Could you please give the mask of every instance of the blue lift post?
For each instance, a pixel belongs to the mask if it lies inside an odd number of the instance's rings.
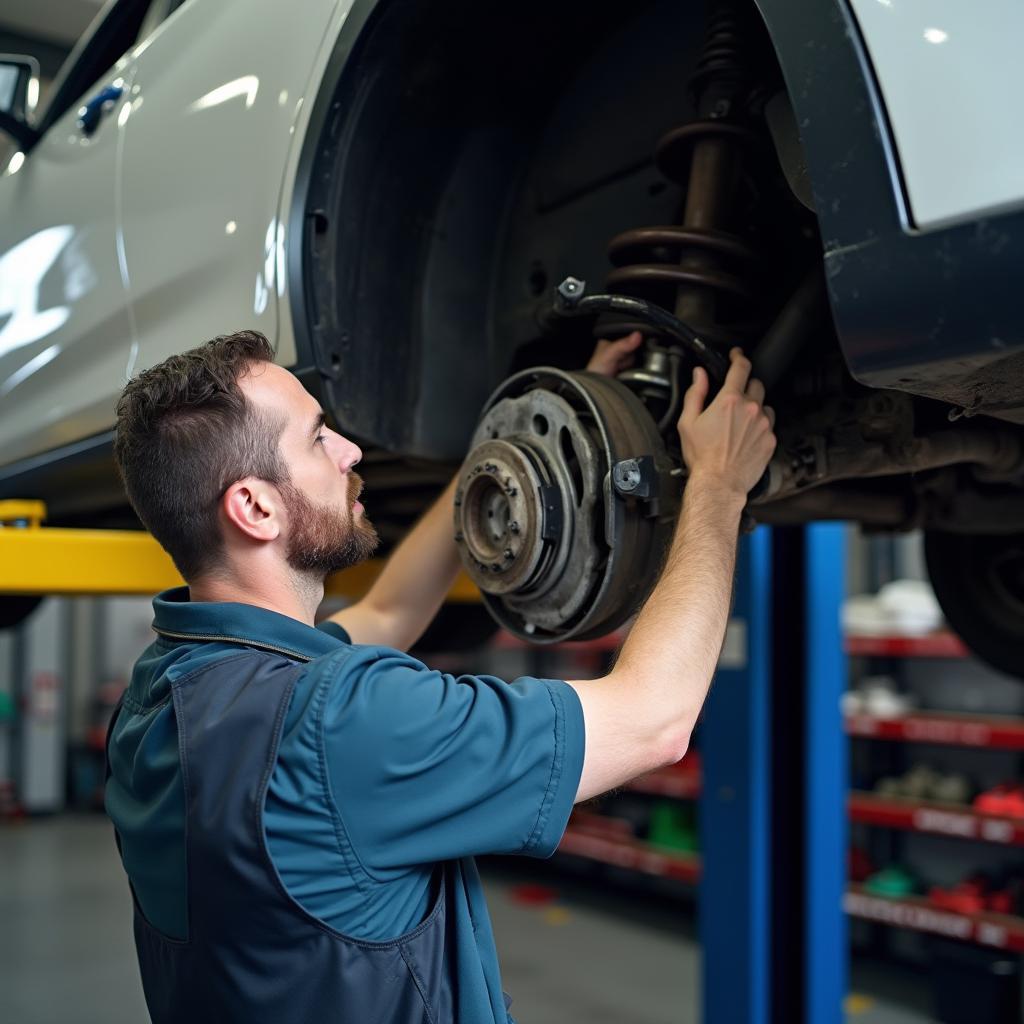
[[[840,697],[847,681],[839,612],[845,591],[845,527],[826,523],[805,528],[761,529],[741,541],[731,633],[699,728],[703,781],[700,815],[703,869],[700,896],[700,931],[703,950],[703,1019],[706,1024],[841,1024],[847,977],[846,926],[842,906],[846,869],[846,746],[840,713]]]

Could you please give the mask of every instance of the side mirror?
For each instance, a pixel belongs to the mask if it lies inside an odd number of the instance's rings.
[[[0,129],[12,137],[23,149],[28,148],[36,141],[37,133],[31,123],[39,96],[39,64],[32,56],[0,54]]]

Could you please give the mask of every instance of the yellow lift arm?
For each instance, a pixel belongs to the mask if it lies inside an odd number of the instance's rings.
[[[44,502],[31,500],[0,500],[0,594],[49,595],[151,595],[184,583],[168,555],[147,532],[127,530],[80,529],[42,526],[47,511]],[[356,600],[365,594],[385,563],[373,560],[327,578],[326,595]],[[463,573],[447,596],[448,602],[469,603],[481,600],[478,589]]]

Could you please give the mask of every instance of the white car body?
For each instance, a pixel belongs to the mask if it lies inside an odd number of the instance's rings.
[[[351,2],[304,0],[300,14],[272,0],[225,4],[190,0],[173,12],[90,89],[83,101],[109,85],[120,84],[124,92],[90,139],[78,127],[77,103],[55,122],[28,156],[15,153],[0,181],[0,459],[10,464],[112,428],[117,395],[131,375],[208,337],[248,327],[263,331],[277,346],[281,364],[294,362],[294,340],[284,298],[288,192],[310,105]]]

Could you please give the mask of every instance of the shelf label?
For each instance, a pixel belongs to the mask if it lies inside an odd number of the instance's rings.
[[[923,807],[915,810],[913,816],[913,827],[919,830],[966,838],[977,838],[977,819],[969,815],[932,808]]]
[[[980,837],[988,841],[1002,843],[1014,843],[1016,829],[1012,822],[998,819],[980,819]]]
[[[844,899],[844,908],[847,913],[855,916],[915,930],[924,931],[964,940],[971,939],[974,925],[970,918],[920,905],[901,902],[854,892],[847,892]]]
[[[989,922],[978,922],[977,931],[976,939],[981,943],[999,948],[1006,948],[1010,942],[1008,942],[1009,936],[1008,931],[1005,927]]]
[[[987,725],[978,723],[947,721],[940,719],[910,717],[904,720],[903,727],[904,736],[908,741],[967,745],[974,746],[986,746],[989,742],[991,731]]]

